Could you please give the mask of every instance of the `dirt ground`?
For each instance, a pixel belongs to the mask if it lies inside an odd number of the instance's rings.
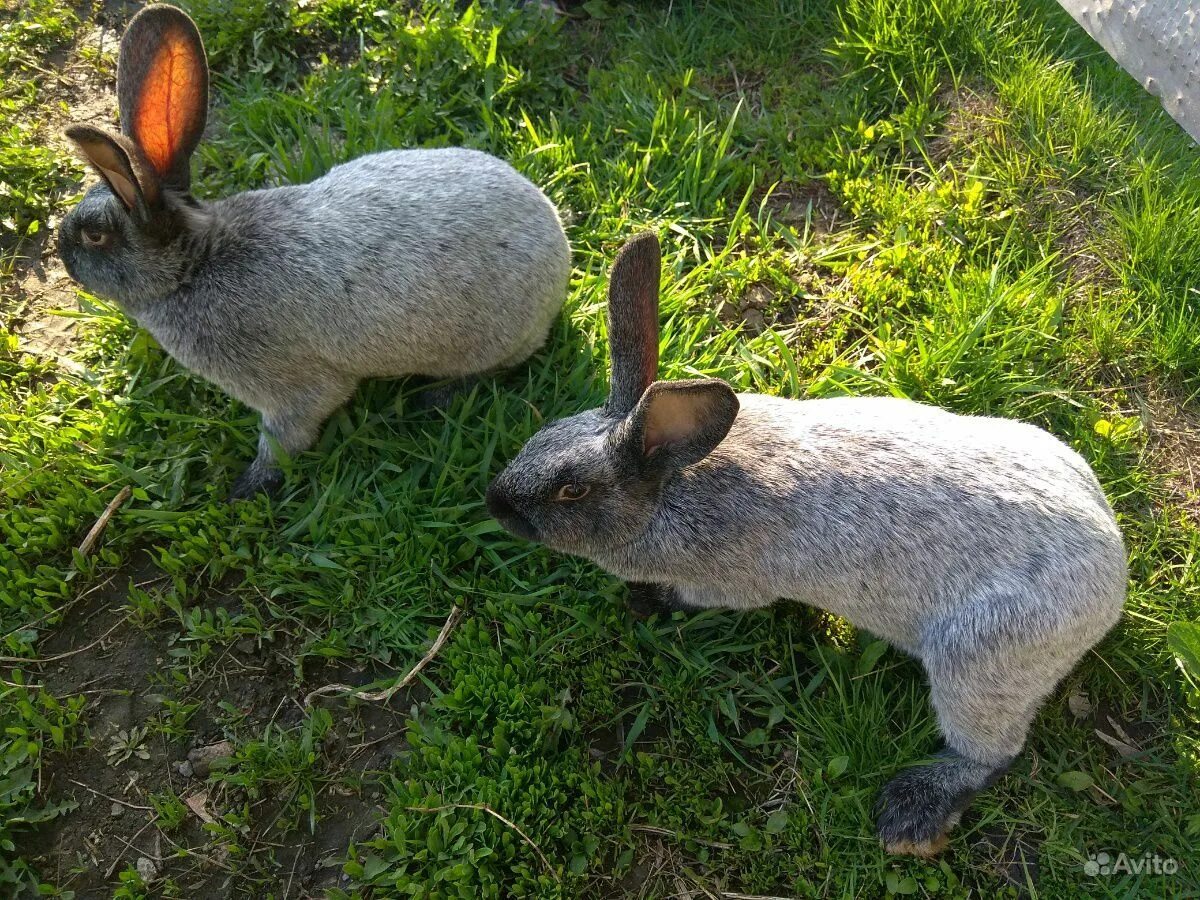
[[[291,797],[259,794],[223,783],[206,787],[205,776],[228,762],[232,748],[212,718],[217,709],[235,716],[247,734],[261,734],[269,723],[287,730],[302,721],[307,692],[331,681],[369,682],[361,671],[314,669],[298,679],[291,647],[246,639],[227,649],[198,677],[176,686],[162,677],[179,632],[168,623],[144,629],[131,626],[122,608],[131,585],[150,592],[167,580],[148,562],[116,575],[82,598],[68,614],[75,625],[55,630],[41,646],[41,684],[55,695],[86,695],[84,717],[91,738],[86,747],[48,757],[41,788],[48,803],[78,803],[78,809],[28,833],[19,848],[48,877],[80,898],[109,895],[113,879],[122,868],[134,865],[147,880],[165,878],[196,896],[229,896],[231,876],[236,872],[240,886],[257,883],[291,897],[317,896],[338,883],[344,848],[370,836],[379,817],[380,777],[403,742],[404,713],[416,699],[412,693],[399,695],[390,703],[348,706],[338,699],[324,701],[335,722],[321,744],[315,828],[310,833],[307,820],[289,829]],[[181,738],[145,731],[148,721],[163,721],[167,702],[198,705]],[[151,806],[150,796],[180,797],[188,810],[179,823]],[[235,835],[214,824],[215,816],[235,811],[244,825]],[[237,600],[210,596],[205,605],[237,612]]]
[[[107,4],[74,47],[54,53],[45,65],[59,74],[46,86],[50,93],[49,116],[40,126],[40,137],[50,143],[66,146],[61,130],[72,121],[109,127],[116,117],[115,78],[115,54],[123,25],[141,4],[114,1]],[[76,321],[55,311],[76,309],[76,292],[56,252],[51,226],[20,247],[13,275],[4,285],[5,302],[0,312],[20,336],[21,350],[56,361],[61,368],[78,373],[82,367],[69,357]]]

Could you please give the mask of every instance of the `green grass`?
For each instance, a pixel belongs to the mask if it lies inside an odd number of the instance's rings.
[[[49,213],[55,192],[61,192],[68,176],[75,167],[64,164],[58,154],[38,146],[41,136],[30,121],[29,113],[37,101],[36,77],[45,73],[46,55],[72,36],[78,23],[75,14],[53,0],[23,0],[12,9],[9,4],[0,4],[0,275],[5,272],[5,251],[11,250],[16,239],[33,235]]]
[[[996,859],[1013,840],[1038,849],[1037,895],[1181,895],[1198,890],[1197,695],[1167,640],[1168,625],[1200,619],[1195,515],[1150,444],[1137,399],[1152,389],[1184,401],[1200,390],[1200,170],[1194,145],[1047,0],[891,0],[592,3],[576,22],[558,26],[535,11],[427,1],[416,12],[372,0],[252,4],[236,17],[226,0],[192,0],[217,70],[214,137],[199,154],[201,196],[316,176],[338,161],[381,147],[465,144],[504,156],[546,189],[567,217],[576,266],[565,315],[531,365],[478,387],[446,413],[416,412],[407,383],[372,383],[329,422],[315,451],[291,462],[285,499],[225,506],[227,485],[253,455],[255,416],[181,370],[115,310],[84,297],[83,377],[55,374],[9,347],[0,358],[0,617],[4,655],[31,656],[42,628],[22,628],[147,551],[170,577],[161,593],[131,593],[132,627],[179,627],[161,687],[172,698],[157,727],[187,733],[191,684],[236,640],[291,641],[298,675],[328,660],[371,663],[380,678],[415,664],[455,602],[467,615],[421,681],[401,749],[382,781],[381,831],[347,850],[345,896],[665,896],[685,889],[796,896],[998,895]],[[1048,705],[1014,771],[978,802],[939,863],[887,858],[874,840],[870,805],[890,773],[934,748],[937,734],[917,665],[834,622],[800,609],[629,622],[618,583],[591,566],[509,538],[485,514],[484,486],[541,422],[599,402],[605,389],[604,278],[619,242],[649,227],[664,237],[663,377],[716,374],[742,389],[800,397],[846,393],[897,394],[967,412],[1023,418],[1049,428],[1089,458],[1118,512],[1132,559],[1127,618]],[[297,723],[248,733],[231,710],[218,718],[239,749],[213,785],[285,798],[277,840],[320,821],[323,741],[346,707],[335,703]],[[0,810],[37,810],[30,768],[83,735],[70,704],[14,683],[0,697],[10,762],[0,764]],[[24,234],[70,200],[48,173],[77,171],[61,153],[29,145],[39,108],[32,98],[9,114],[3,217]],[[1142,752],[1125,761],[1066,711],[1070,691],[1082,690],[1136,728]],[[1184,867],[1175,877],[1087,878],[1082,863],[1099,850],[1175,857]],[[92,558],[71,550],[122,484],[135,492]],[[768,330],[729,328],[726,312],[763,297]],[[245,813],[231,809],[212,833],[236,849]],[[16,879],[30,877],[5,840],[0,826],[0,859]],[[271,880],[234,852],[231,863],[245,879]],[[125,871],[119,896],[141,896],[140,877]],[[6,79],[20,77],[23,57],[3,53]],[[233,593],[234,607],[212,610],[211,597]],[[4,792],[8,771],[24,786]]]

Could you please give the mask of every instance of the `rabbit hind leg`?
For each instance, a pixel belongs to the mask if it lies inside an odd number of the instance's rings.
[[[946,746],[930,764],[906,769],[885,785],[876,808],[878,834],[889,852],[932,856],[945,846],[948,834],[976,794],[993,784],[1022,750],[1033,719],[1046,698],[1092,643],[1087,639],[1053,630],[1040,633],[1031,628],[1031,619],[1013,615],[1010,628],[995,618],[981,617],[942,622],[928,630],[919,653],[929,677],[932,702]]]

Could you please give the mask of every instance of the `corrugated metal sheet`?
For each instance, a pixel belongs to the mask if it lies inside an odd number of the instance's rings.
[[[1131,75],[1160,100],[1165,109],[1195,140],[1200,141],[1200,0],[1058,0],[1061,4],[1090,35]]]

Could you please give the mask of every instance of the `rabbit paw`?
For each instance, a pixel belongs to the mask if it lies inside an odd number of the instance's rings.
[[[420,391],[416,396],[414,402],[417,409],[425,411],[449,408],[457,397],[470,391],[478,379],[474,377],[465,377],[446,383],[438,384]]]
[[[629,582],[628,586],[629,590],[627,604],[630,611],[636,618],[645,619],[657,614],[662,615],[668,615],[676,608],[673,603],[675,596],[674,588],[656,584]]]
[[[675,612],[695,613],[702,609],[684,601],[677,588],[668,585],[629,582],[628,608],[635,617],[645,619],[655,614],[667,616]]]
[[[227,498],[229,502],[251,499],[260,494],[271,496],[277,495],[284,482],[283,473],[277,469],[264,471],[251,464],[234,483]]]
[[[958,823],[964,810],[978,792],[994,783],[1007,768],[1008,762],[998,766],[974,761],[946,747],[928,764],[907,768],[885,785],[875,807],[878,834],[887,852],[931,858],[946,848],[949,833]]]
[[[900,773],[884,786],[876,805],[877,831],[887,852],[932,858],[946,848],[950,831],[959,823],[962,813],[977,793],[995,783],[1012,762],[1011,758],[999,765],[980,762],[963,756],[947,747],[928,764],[912,767]]]
[[[936,778],[928,770],[934,767],[920,767],[903,772],[885,785],[876,806],[878,833],[887,853],[932,858],[944,850],[948,842],[948,832],[957,824],[960,814],[956,799],[947,792],[939,789]]]

